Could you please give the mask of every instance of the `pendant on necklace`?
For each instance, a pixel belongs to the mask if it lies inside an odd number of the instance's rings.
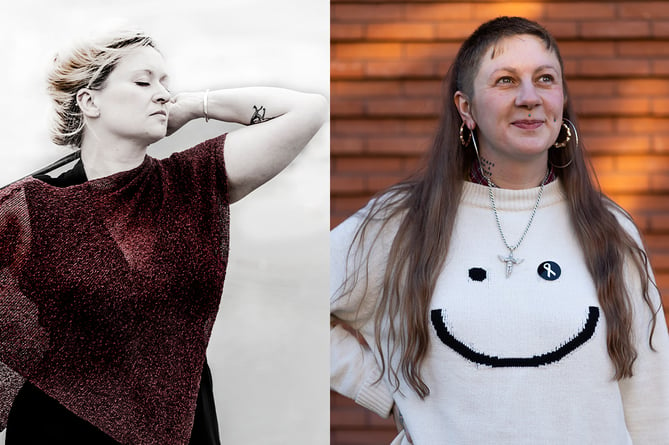
[[[506,263],[506,278],[509,278],[512,272],[513,266],[517,264],[523,263],[523,259],[518,259],[514,258],[513,253],[513,251],[510,251],[508,256],[504,257],[501,255],[498,256],[501,261]]]

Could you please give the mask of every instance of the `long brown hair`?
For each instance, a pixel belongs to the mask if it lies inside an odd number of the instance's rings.
[[[501,17],[482,24],[463,44],[445,79],[443,110],[434,140],[421,169],[409,179],[390,188],[373,201],[356,235],[348,255],[353,254],[354,246],[362,246],[370,224],[381,222],[381,231],[391,221],[397,221],[398,228],[389,251],[374,322],[376,347],[381,355],[382,375],[387,374],[392,385],[398,390],[400,375],[422,399],[430,393],[421,376],[421,367],[425,359],[429,341],[428,311],[435,285],[445,260],[463,188],[463,181],[475,158],[475,154],[461,145],[459,136],[460,118],[452,99],[458,90],[473,97],[473,82],[485,53],[502,39],[518,35],[533,35],[542,40],[548,49],[556,54],[563,72],[563,61],[554,38],[539,24],[520,17]],[[572,137],[565,149],[549,148],[549,161],[556,167],[556,175],[561,179],[569,204],[571,219],[585,256],[588,269],[596,286],[599,301],[607,322],[607,349],[615,368],[615,380],[630,377],[637,354],[631,336],[633,313],[623,273],[624,262],[630,258],[641,279],[643,298],[653,314],[650,345],[659,307],[654,307],[649,295],[650,278],[647,255],[632,236],[625,231],[611,211],[615,204],[601,193],[598,184],[593,183],[594,173],[583,153],[583,144]],[[569,100],[562,115],[579,127]],[[343,285],[343,293],[352,288],[358,278],[355,272]],[[379,333],[385,325],[389,336],[384,341]],[[564,94],[568,97],[567,86],[563,75]],[[382,346],[388,348],[385,356]]]

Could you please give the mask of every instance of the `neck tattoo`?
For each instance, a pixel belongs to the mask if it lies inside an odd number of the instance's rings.
[[[481,156],[480,159],[480,168],[483,175],[486,179],[486,180],[491,181],[492,173],[492,169],[495,165],[495,163]]]
[[[510,251],[507,257],[500,255],[497,257],[506,264],[506,278],[509,278],[513,270],[513,266],[522,263],[523,259],[514,258],[514,251],[518,248],[525,238],[532,224],[542,197],[545,185],[549,176],[550,170],[548,170],[541,184],[537,198],[529,220],[520,238],[516,244],[512,246],[508,243],[501,226],[500,218],[497,210],[494,195],[492,182],[489,177],[484,174],[486,179],[489,191],[489,196],[492,209],[494,213],[498,230],[505,246]]]

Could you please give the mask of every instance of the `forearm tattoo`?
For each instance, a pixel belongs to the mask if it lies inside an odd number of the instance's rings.
[[[269,118],[265,118],[266,110],[264,106],[259,106],[259,107],[254,105],[253,107],[254,111],[250,121],[250,125],[261,123],[269,120],[274,119],[271,117],[267,117]]]

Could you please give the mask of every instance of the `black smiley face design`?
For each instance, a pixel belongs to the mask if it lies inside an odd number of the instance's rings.
[[[446,309],[433,309],[430,314],[431,322],[436,334],[442,343],[469,361],[481,365],[492,367],[538,367],[557,362],[587,342],[594,335],[600,316],[599,307],[589,306],[586,318],[582,325],[582,329],[574,333],[571,338],[556,345],[552,350],[534,355],[522,357],[502,357],[486,352],[477,351],[452,334],[447,327],[446,318]],[[540,262],[537,272],[543,279],[550,282],[559,278],[561,272],[559,267],[555,262],[549,261]],[[483,282],[488,278],[487,270],[479,267],[475,267],[468,270],[470,283]]]

